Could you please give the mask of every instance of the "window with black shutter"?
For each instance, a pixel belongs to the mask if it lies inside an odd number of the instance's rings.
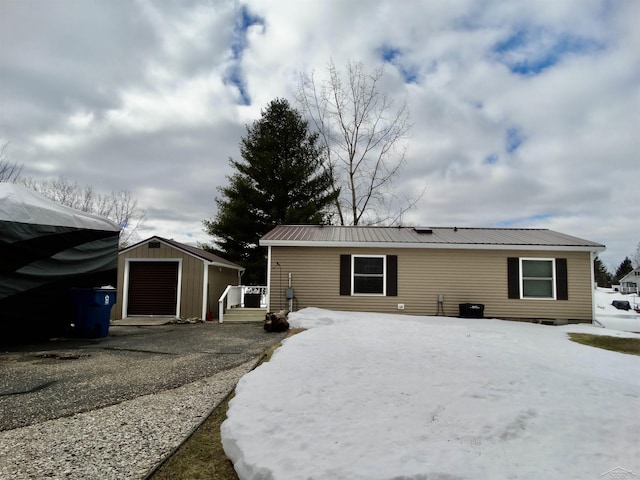
[[[527,258],[509,257],[507,263],[508,299],[547,299],[568,300],[568,283],[567,262],[566,258]]]
[[[340,295],[378,295],[397,296],[397,256],[393,255],[340,255]]]

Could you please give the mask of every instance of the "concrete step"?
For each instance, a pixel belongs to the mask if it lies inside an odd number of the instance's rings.
[[[237,308],[232,308],[226,311],[223,316],[223,322],[257,322],[264,321],[266,313],[266,308],[243,308],[239,307]]]

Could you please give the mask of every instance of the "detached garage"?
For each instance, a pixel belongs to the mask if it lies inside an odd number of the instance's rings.
[[[112,319],[140,316],[157,317],[192,318],[204,319],[216,317],[218,299],[228,285],[238,285],[243,268],[205,250],[160,237],[155,236],[120,251],[118,261],[118,300],[112,311]]]

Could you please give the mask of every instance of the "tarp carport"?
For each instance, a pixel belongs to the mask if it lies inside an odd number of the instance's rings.
[[[117,258],[119,231],[118,225],[102,217],[63,206],[19,185],[0,182],[0,327],[3,337],[21,335],[44,337],[62,333],[74,320],[74,312],[70,292],[72,287],[97,287],[110,284],[115,286],[117,271]]]

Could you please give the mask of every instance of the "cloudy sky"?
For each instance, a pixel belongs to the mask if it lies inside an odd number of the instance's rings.
[[[322,78],[331,59],[339,69],[349,61],[362,62],[370,69],[385,65],[384,92],[399,103],[408,101],[412,125],[406,166],[395,187],[404,193],[428,188],[416,208],[404,218],[404,224],[432,226],[547,227],[608,245],[602,259],[610,266],[633,254],[640,239],[640,61],[640,1],[630,0],[441,0],[247,0],[173,1],[151,0],[0,0],[0,140],[9,143],[9,159],[24,164],[24,174],[42,179],[61,175],[105,192],[130,190],[148,212],[143,237],[156,234],[189,243],[210,241],[202,229],[202,220],[215,216],[217,187],[227,184],[230,157],[239,158],[238,145],[247,125],[259,117],[261,109],[278,96],[295,103],[295,93],[302,71]]]

